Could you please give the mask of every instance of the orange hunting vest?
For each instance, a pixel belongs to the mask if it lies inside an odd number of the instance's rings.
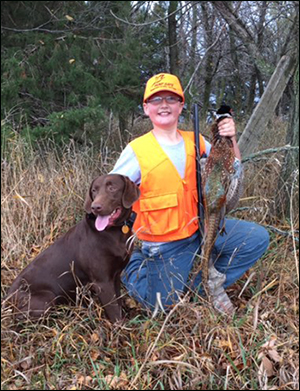
[[[138,201],[134,205],[133,209],[137,214],[136,220],[133,227],[138,238],[145,241],[162,242],[172,241],[186,238],[192,235],[198,228],[198,208],[197,204],[198,200],[196,178],[194,133],[186,131],[179,131],[184,140],[185,145],[186,159],[185,178],[181,178],[176,168],[161,147],[152,132],[150,132],[132,141],[130,144],[138,160],[141,171],[141,182],[140,187],[141,195]],[[200,134],[200,154],[205,153],[205,144],[204,139]]]

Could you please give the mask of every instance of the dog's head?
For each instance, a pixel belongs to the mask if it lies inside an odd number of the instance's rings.
[[[107,175],[102,175],[96,178],[92,183],[86,197],[84,206],[86,211],[89,214],[93,213],[96,218],[95,226],[98,231],[102,231],[109,226],[118,225],[130,215],[132,205],[140,197],[140,191],[137,185],[134,184],[128,177],[117,174],[109,174]]]

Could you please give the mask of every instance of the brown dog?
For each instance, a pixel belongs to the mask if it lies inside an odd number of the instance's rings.
[[[122,319],[122,311],[120,295],[120,275],[129,260],[129,252],[125,243],[131,234],[129,220],[134,202],[139,198],[140,192],[137,186],[125,176],[114,174],[100,176],[93,181],[88,192],[85,202],[86,217],[48,248],[36,257],[20,274],[15,280],[8,292],[6,302],[10,303],[17,312],[26,313],[31,317],[40,317],[50,307],[56,304],[62,304],[75,300],[78,281],[83,285],[89,284],[91,290],[96,296],[104,308],[109,319],[113,322]]]

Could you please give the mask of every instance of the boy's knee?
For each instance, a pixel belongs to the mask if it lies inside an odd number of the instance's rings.
[[[264,251],[268,248],[270,240],[270,237],[268,232],[264,227],[260,226],[258,226],[258,230],[257,234],[259,242],[262,248],[264,248]]]
[[[253,253],[259,254],[258,257],[259,258],[262,256],[267,249],[269,245],[270,239],[268,231],[263,227],[257,224],[255,224],[255,228],[253,233],[252,231],[251,237],[252,245],[250,243],[250,248],[252,248]]]

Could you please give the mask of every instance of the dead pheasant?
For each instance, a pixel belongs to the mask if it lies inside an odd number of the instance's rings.
[[[203,286],[209,300],[210,300],[210,291],[208,283],[209,277],[209,269],[211,254],[218,233],[223,231],[223,227],[220,226],[223,220],[226,210],[226,206],[228,199],[228,193],[232,176],[235,172],[234,168],[235,156],[232,141],[229,137],[223,137],[218,134],[218,123],[225,117],[231,117],[231,110],[229,106],[222,106],[217,112],[218,117],[213,125],[211,129],[212,133],[212,137],[211,150],[206,162],[203,177],[202,189],[205,221],[204,222],[204,242],[202,250],[201,262],[202,278]]]

